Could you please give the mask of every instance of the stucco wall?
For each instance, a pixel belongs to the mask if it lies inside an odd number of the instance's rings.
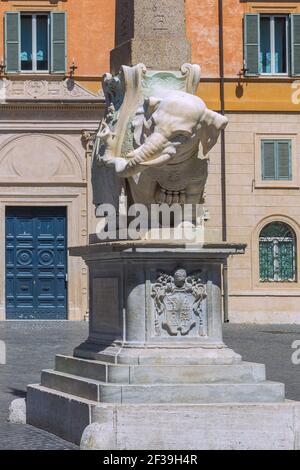
[[[94,231],[95,220],[93,208],[91,203],[92,191],[90,180],[90,161],[82,141],[82,128],[97,129],[99,112],[97,108],[86,110],[66,104],[64,108],[39,106],[36,102],[32,106],[20,103],[1,109],[0,126],[0,253],[0,320],[5,319],[5,208],[9,206],[62,206],[67,208],[68,231],[67,236],[67,247],[87,244],[89,231]],[[83,320],[87,312],[88,304],[87,269],[83,261],[73,257],[68,257],[68,320]],[[78,129],[78,113],[80,113],[80,126]]]
[[[67,52],[68,56],[67,61],[68,66],[70,66],[74,57],[77,68],[76,75],[86,77],[98,77],[99,84],[99,77],[109,70],[109,52],[114,46],[115,0],[72,0],[62,1],[58,0],[57,4],[53,2],[45,0],[19,0],[17,1],[0,1],[0,38],[4,38],[2,17],[6,11],[52,11],[61,10],[67,12]],[[0,40],[0,58],[4,56],[4,45],[2,40]]]
[[[227,204],[227,221],[228,241],[248,243],[245,255],[239,255],[230,260],[229,267],[230,317],[231,321],[282,322],[300,323],[300,284],[299,279],[300,255],[300,184],[299,175],[300,147],[300,114],[256,114],[229,114],[229,123],[226,134]],[[284,222],[291,226],[297,236],[297,282],[267,283],[259,281],[258,239],[260,231],[266,224],[276,220]],[[260,148],[258,144],[260,137],[275,138],[282,137],[292,139],[293,177],[292,182],[276,182],[268,187],[261,182],[260,173],[257,169],[260,157]],[[211,156],[211,172],[209,176],[207,190],[207,205],[212,214],[208,226],[214,226],[220,219],[220,193],[218,187],[220,179],[219,153],[217,149]]]

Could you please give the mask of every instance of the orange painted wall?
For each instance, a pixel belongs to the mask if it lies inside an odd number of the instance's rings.
[[[235,78],[243,66],[243,18],[245,13],[280,13],[284,14],[293,13],[300,13],[300,0],[284,1],[255,1],[223,0],[223,18],[224,40],[224,67],[225,77]],[[219,76],[219,40],[218,11],[218,0],[186,0],[186,20],[187,34],[192,46],[192,61],[202,65],[202,76],[206,78],[215,78]]]
[[[192,45],[192,61],[201,65],[202,69],[202,75],[206,77],[217,77],[219,74],[219,53],[218,46],[219,42],[218,21],[218,4],[217,0],[186,0],[186,23],[187,35]]]
[[[44,0],[16,0],[6,1],[0,0],[0,38],[4,38],[3,23],[3,16],[6,11],[29,11],[47,11],[62,10],[67,12],[68,16],[68,46],[67,50],[68,56],[67,62],[69,67],[74,57],[77,66],[76,75],[83,77],[99,77],[109,70],[109,52],[114,47],[115,13],[115,0],[72,0],[60,1],[56,4],[50,1]],[[0,60],[4,55],[4,40],[0,41]]]
[[[110,69],[110,50],[114,48],[115,25],[115,0],[56,0],[0,0],[0,37],[4,38],[3,23],[3,18],[5,11],[23,10],[32,11],[66,10],[68,17],[68,68],[74,57],[77,68],[75,78],[80,84],[93,92],[98,92],[101,86],[101,76]],[[300,13],[300,1],[255,1],[223,0],[224,39],[225,97],[226,110],[237,111],[274,111],[278,110],[291,111],[299,111],[300,105],[294,105],[291,100],[291,83],[293,79],[282,79],[276,78],[276,83],[270,83],[266,80],[248,78],[239,83],[238,74],[243,66],[243,17],[246,12],[265,12]],[[201,64],[202,70],[202,82],[198,92],[212,109],[219,109],[220,104],[219,75],[219,45],[218,0],[186,0],[186,24],[187,34],[192,46],[192,62]],[[0,61],[4,54],[4,40],[0,40]]]
[[[224,45],[224,72],[226,77],[236,77],[241,69],[243,68],[243,18],[247,4],[242,3],[238,0],[227,0],[223,2]]]
[[[219,45],[218,0],[186,0],[186,20],[187,34],[192,46],[192,61],[201,64],[203,77],[210,78],[214,78],[219,76]],[[236,77],[238,73],[243,66],[243,16],[248,7],[246,3],[241,3],[240,0],[225,0],[223,4],[224,51],[224,71],[226,77]]]
[[[66,5],[68,13],[69,30],[68,49],[68,55],[70,62],[74,56],[78,68],[76,74],[82,76],[98,76],[110,70],[110,51],[114,46],[115,16],[115,0],[69,0]]]
[[[76,75],[82,77],[99,77],[109,70],[109,52],[114,47],[115,25],[115,0],[58,0],[56,4],[51,0],[0,0],[0,37],[4,36],[2,19],[5,11],[20,10],[29,10],[33,11],[46,10],[65,10],[68,14],[68,65],[71,65],[73,57],[78,67]],[[187,35],[192,45],[192,61],[201,64],[203,78],[217,78],[219,74],[219,42],[218,19],[218,0],[185,0],[186,6],[186,21]],[[300,12],[300,1],[265,2],[232,0],[225,0],[223,4],[224,32],[224,54],[225,76],[235,78],[243,65],[243,15],[247,12],[274,12],[278,11],[287,12]],[[4,56],[3,45],[4,41],[0,41],[0,59]]]

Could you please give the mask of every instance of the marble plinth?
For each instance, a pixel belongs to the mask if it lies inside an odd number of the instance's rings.
[[[115,449],[230,448],[296,448],[298,444],[299,403],[285,401],[284,385],[266,380],[264,365],[243,362],[241,356],[224,345],[222,338],[221,286],[221,268],[228,256],[243,254],[245,246],[229,244],[184,246],[178,243],[164,244],[141,242],[112,242],[71,249],[71,255],[83,257],[89,268],[90,284],[90,329],[88,339],[74,350],[74,356],[57,356],[54,370],[43,370],[40,384],[28,386],[27,409],[27,422],[78,444],[86,427],[94,423],[102,425],[86,429],[82,446],[88,441],[92,448],[103,448],[109,445]],[[292,416],[297,417],[291,426]],[[179,422],[182,432],[178,433]],[[157,436],[157,429],[163,433]]]

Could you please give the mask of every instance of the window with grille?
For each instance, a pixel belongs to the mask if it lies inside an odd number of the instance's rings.
[[[291,140],[261,140],[261,158],[262,180],[292,180],[292,158],[291,154],[292,144]]]
[[[296,238],[292,229],[286,224],[282,222],[274,222],[265,226],[262,230],[259,237],[259,258],[260,280],[262,282],[296,282]]]

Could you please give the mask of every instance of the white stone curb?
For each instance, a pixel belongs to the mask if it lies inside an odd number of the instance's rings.
[[[8,421],[13,424],[26,424],[26,403],[25,398],[20,398],[12,401],[9,407],[9,410]]]

